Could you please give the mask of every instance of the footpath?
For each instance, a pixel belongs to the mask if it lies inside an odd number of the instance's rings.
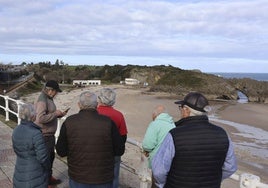
[[[13,188],[12,180],[13,176],[16,159],[16,156],[13,150],[12,145],[12,139],[11,141],[12,133],[13,129],[8,126],[2,122],[0,120],[0,188]],[[64,162],[57,158],[55,158],[55,160],[53,164],[53,176],[62,180],[62,183],[53,187],[54,188],[67,188],[69,187],[68,183],[69,179],[68,177],[67,166]],[[239,186],[239,182],[235,182],[234,180],[229,179],[225,181],[224,181],[221,187],[224,188],[238,188]],[[130,186],[126,186],[120,185],[120,188],[125,188]]]
[[[2,122],[0,120],[0,188],[13,188],[12,180],[13,176],[16,159],[16,156],[13,150],[12,145],[12,139],[11,141],[12,133],[13,129],[8,126]],[[53,176],[62,180],[62,183],[56,186],[53,187],[55,188],[68,188],[68,178],[67,165],[62,161],[57,158],[56,157],[53,166]]]

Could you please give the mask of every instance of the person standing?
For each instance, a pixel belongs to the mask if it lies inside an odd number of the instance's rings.
[[[179,105],[182,119],[175,123],[176,127],[169,132],[162,143],[158,151],[155,155],[152,162],[152,171],[158,187],[172,188],[185,187],[197,188],[201,187],[206,188],[220,188],[222,180],[227,178],[233,174],[237,169],[237,164],[232,142],[224,129],[209,122],[207,114],[209,107],[208,101],[201,93],[195,92],[191,92],[184,97],[185,100],[174,102]]]
[[[152,115],[153,120],[149,125],[147,129],[142,143],[142,147],[145,153],[145,156],[147,156],[149,161],[148,166],[151,170],[151,163],[152,159],[157,151],[168,132],[172,129],[175,128],[175,125],[172,117],[167,113],[166,109],[163,105],[159,105],[154,108]],[[155,182],[153,176],[152,177],[152,188],[156,188]]]
[[[20,109],[19,114],[19,118],[21,118],[21,123],[14,128],[12,135],[12,143],[13,149],[17,156],[16,161],[13,178],[13,188],[24,188],[28,187],[35,188],[48,188],[48,165],[49,161],[45,143],[40,127],[33,123],[35,117],[35,113],[33,105],[29,104],[23,104]]]
[[[97,111],[101,114],[107,116],[113,120],[116,125],[121,136],[125,144],[127,137],[127,128],[126,124],[125,119],[122,113],[113,107],[116,101],[116,94],[114,90],[110,88],[104,88],[100,90],[100,93],[98,97],[98,104]],[[118,188],[119,184],[120,165],[121,161],[121,156],[115,156],[114,174],[113,187],[114,188]]]
[[[57,93],[62,91],[59,87],[58,83],[54,80],[50,80],[48,81],[47,81],[44,87],[36,101],[35,104],[36,114],[37,112],[35,123],[36,124],[41,127],[42,132],[44,137],[47,148],[50,161],[49,166],[49,185],[55,185],[61,183],[61,179],[57,179],[52,176],[53,172],[52,171],[53,163],[55,156],[55,133],[57,129],[57,119],[67,114],[65,113],[67,112],[62,112],[61,110],[57,110],[56,106],[53,100]]]
[[[77,114],[72,115],[66,118],[62,125],[56,146],[56,150],[59,156],[63,157],[67,156],[69,180],[69,184],[71,188],[112,188],[114,173],[114,156],[121,156],[125,150],[125,146],[114,122],[109,117],[99,114],[96,109],[97,107],[97,96],[89,91],[81,92],[79,99],[79,103],[78,103],[80,110]]]

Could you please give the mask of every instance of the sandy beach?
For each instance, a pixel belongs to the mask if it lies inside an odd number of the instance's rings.
[[[238,162],[238,173],[251,173],[260,177],[263,183],[268,183],[268,116],[268,104],[263,104],[251,103],[241,104],[234,101],[224,102],[210,101],[212,109],[209,115],[211,121],[225,129],[233,141]],[[153,93],[147,92],[148,88],[136,88],[120,85],[113,85],[109,86],[97,86],[77,89],[69,92],[64,91],[56,96],[55,102],[59,109],[63,110],[70,106],[71,108],[67,115],[70,115],[78,112],[77,100],[80,93],[86,90],[90,90],[98,93],[98,90],[102,87],[110,87],[116,89],[117,95],[117,99],[115,107],[123,113],[127,122],[128,132],[128,138],[132,138],[141,143],[148,125],[151,120],[151,114],[154,107],[159,104],[164,104],[170,114],[176,122],[180,117],[179,109],[173,102],[180,99],[173,95],[165,93]],[[136,167],[139,162],[140,157],[139,150],[134,150],[129,146],[127,146],[123,159],[128,165]],[[129,175],[129,172],[125,172],[122,170],[120,175],[121,177],[121,184],[127,182],[128,187],[137,187],[138,178]],[[21,99],[25,101],[32,102],[35,100],[39,93],[34,93]],[[233,186],[233,180],[228,179],[223,182],[222,188],[227,188]],[[234,183],[239,185],[239,182]]]

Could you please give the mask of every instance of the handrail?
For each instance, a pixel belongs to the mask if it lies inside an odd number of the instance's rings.
[[[148,173],[147,162],[147,158],[144,156],[141,143],[131,138],[127,138],[127,143],[139,148],[141,157],[140,165],[138,170],[132,167],[128,167],[127,165],[123,164],[121,164],[121,168],[127,169],[130,173],[131,172],[139,177],[140,181],[140,188],[147,188],[149,183],[151,182],[151,178]],[[240,182],[240,188],[268,188],[268,184],[262,183],[259,177],[255,175],[247,173],[243,173],[240,175],[236,173],[229,177],[232,179]],[[9,97],[4,95],[0,95],[0,98],[4,98],[5,104],[3,107],[0,103],[0,108],[4,109],[6,118],[5,117],[5,121],[9,121],[9,113],[10,113],[14,114],[17,118],[17,123],[19,124],[21,120],[20,119],[18,115],[20,110],[20,106],[25,103],[21,102],[23,101],[13,99]],[[64,118],[58,119],[58,126],[57,130],[55,134],[56,138],[58,137],[60,128],[62,124],[66,117],[62,117]],[[9,108],[9,101],[15,102],[17,106],[17,110],[13,110]]]

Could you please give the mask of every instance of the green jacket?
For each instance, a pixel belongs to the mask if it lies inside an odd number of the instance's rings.
[[[153,157],[157,151],[168,132],[172,129],[176,127],[172,118],[169,114],[165,113],[160,113],[155,119],[155,120],[150,123],[146,131],[142,144],[143,149],[148,152],[149,152],[149,168],[151,168],[151,162]]]

